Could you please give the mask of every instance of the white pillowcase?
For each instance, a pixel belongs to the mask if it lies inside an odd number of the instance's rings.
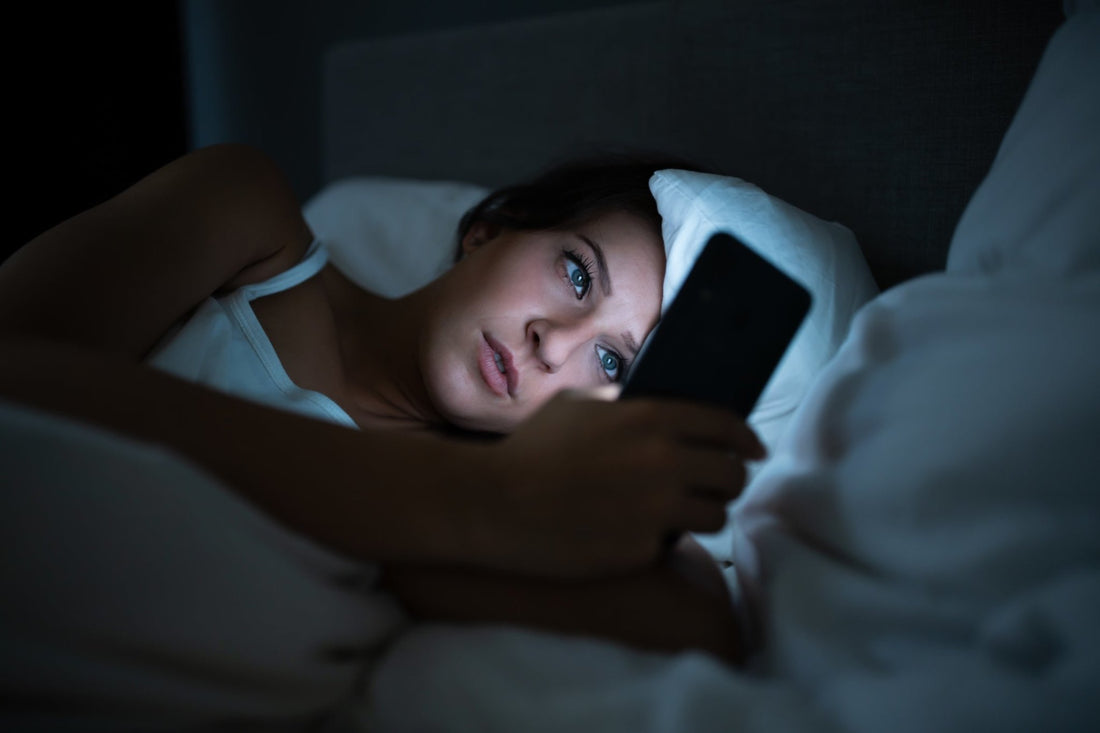
[[[1100,2],[1078,2],[1066,4],[1073,21],[1062,25],[1048,45],[1035,76],[1001,144],[990,172],[969,202],[954,233],[947,260],[947,272],[954,274],[1013,274],[1020,277],[1068,277],[1100,270],[1100,229],[1080,225],[1093,214],[1100,191],[1100,96],[1096,94],[1097,79],[1088,77],[1085,70],[1096,60],[1087,53],[1100,44]],[[1044,236],[1035,236],[1039,226]]]
[[[430,282],[451,265],[456,251],[456,229],[461,216],[489,193],[487,189],[470,183],[370,177],[355,177],[340,180],[328,185],[306,203],[303,213],[314,234],[325,242],[334,265],[361,287],[387,297],[402,296]]]
[[[660,211],[667,259],[662,309],[671,303],[711,233],[727,231],[808,289],[814,298],[812,308],[748,420],[770,449],[779,439],[789,419],[821,367],[833,356],[846,336],[854,313],[879,292],[852,231],[839,224],[822,220],[769,195],[756,186],[736,178],[678,170],[662,170],[654,175],[649,184]]]

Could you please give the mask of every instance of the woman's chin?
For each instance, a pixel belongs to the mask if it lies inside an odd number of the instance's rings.
[[[515,429],[523,419],[517,404],[507,398],[507,402],[489,389],[477,374],[462,373],[461,375],[439,375],[433,401],[438,412],[443,419],[457,429],[474,432],[508,433]]]

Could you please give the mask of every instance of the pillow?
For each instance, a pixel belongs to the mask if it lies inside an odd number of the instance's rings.
[[[1095,691],[1100,674],[1100,440],[1100,269],[1100,84],[1100,3],[1078,10],[1053,37],[989,172],[959,225],[946,271],[894,287],[859,312],[845,345],[813,384],[775,460],[738,505],[736,559],[767,640],[753,666],[824,703],[838,729],[879,730],[906,720],[907,730],[1096,730],[1100,714]]]
[[[854,312],[879,292],[852,232],[840,224],[823,221],[763,192],[760,188],[736,178],[678,170],[663,170],[652,176],[650,187],[660,211],[667,258],[662,310],[671,303],[711,233],[726,230],[809,290],[814,300],[810,313],[769,382],[749,420],[769,447],[778,439],[784,425],[822,365],[832,357],[846,336]]]
[[[303,208],[304,217],[316,236],[325,242],[334,265],[357,284],[372,292],[391,298],[404,295],[431,281],[451,265],[456,247],[456,229],[462,215],[488,194],[489,190],[470,183],[370,177],[354,177],[333,182],[310,199]]]
[[[1095,92],[1096,79],[1080,71],[1095,63],[1094,49],[1100,42],[1100,3],[1080,1],[1067,3],[1066,12],[1074,21],[1065,23],[1054,35],[998,151],[990,172],[969,202],[954,233],[947,260],[947,272],[955,274],[1014,274],[1028,279],[1039,276],[1061,278],[1100,270],[1100,251],[1095,204],[1100,188],[1100,181],[1095,174],[1100,166],[1100,97]]]
[[[667,257],[662,310],[668,308],[712,232],[727,231],[804,286],[814,296],[812,308],[747,420],[771,453],[814,378],[846,338],[854,313],[879,292],[852,232],[840,224],[824,221],[769,195],[756,186],[736,178],[678,170],[662,170],[651,177],[650,186],[662,218],[662,231]],[[731,523],[717,534],[695,536],[717,559],[729,560]],[[750,466],[750,478],[762,467]]]

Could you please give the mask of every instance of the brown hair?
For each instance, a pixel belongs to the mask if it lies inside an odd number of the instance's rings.
[[[533,179],[496,190],[464,214],[458,226],[458,256],[461,256],[461,241],[474,223],[483,222],[514,230],[543,230],[569,227],[613,211],[625,212],[636,216],[660,234],[662,222],[648,182],[655,171],[669,168],[695,170],[701,169],[691,162],[668,155],[647,153],[601,153],[571,160],[551,167]]]

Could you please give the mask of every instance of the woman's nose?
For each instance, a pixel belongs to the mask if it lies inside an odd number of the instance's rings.
[[[528,327],[528,337],[531,341],[536,356],[550,373],[558,371],[567,361],[572,353],[589,338],[583,332],[582,324],[569,324],[543,319],[532,321]]]

